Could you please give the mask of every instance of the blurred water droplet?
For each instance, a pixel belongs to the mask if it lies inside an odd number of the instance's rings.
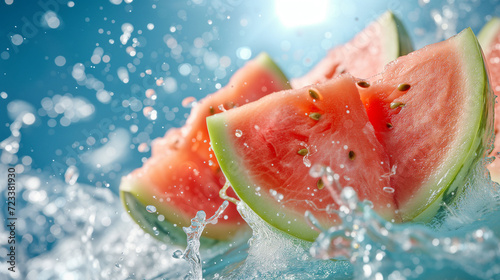
[[[309,171],[309,175],[314,178],[318,178],[322,176],[325,172],[325,167],[323,165],[319,164],[314,164]]]
[[[146,205],[146,209],[149,213],[153,213],[156,212],[156,207],[152,205],[148,205],[147,207]]]
[[[185,108],[190,108],[194,107],[197,103],[197,102],[196,98],[192,97],[187,97],[182,100],[182,106]]]
[[[145,93],[146,97],[148,98],[155,99],[156,97],[156,93],[154,89],[147,89]]]
[[[148,144],[146,143],[141,143],[138,147],[138,151],[142,153],[143,152],[147,152],[149,149]]]
[[[79,176],[79,171],[75,166],[71,166],[69,167],[68,167],[64,175],[65,181],[66,183],[70,185],[74,185],[76,182]]]
[[[218,109],[222,111],[223,112],[224,112],[227,110],[225,109],[223,104],[222,104],[218,106]]]
[[[235,136],[237,137],[241,137],[243,133],[242,132],[241,130],[237,129],[235,132]]]

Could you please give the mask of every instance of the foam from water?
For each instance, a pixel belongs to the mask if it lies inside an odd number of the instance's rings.
[[[490,180],[483,164],[478,164],[476,171],[468,178],[463,194],[451,205],[446,205],[438,216],[430,225],[414,224],[394,224],[386,221],[373,212],[371,202],[360,202],[355,191],[349,187],[333,190],[340,185],[334,183],[332,170],[326,167],[322,175],[326,186],[334,193],[340,190],[340,208],[338,212],[342,221],[340,225],[327,229],[319,228],[322,232],[310,250],[312,256],[322,259],[347,259],[353,265],[354,279],[439,279],[439,277],[467,277],[467,279],[491,279],[500,275],[500,257],[499,222],[497,217],[500,212],[500,205],[498,185]],[[313,224],[317,224],[313,216],[305,214]]]

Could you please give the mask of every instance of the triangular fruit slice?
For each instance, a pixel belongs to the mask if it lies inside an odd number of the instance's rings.
[[[489,74],[491,87],[496,95],[500,96],[500,18],[494,17],[485,25],[478,35],[478,39],[483,50],[487,67]],[[500,104],[497,100],[495,104],[495,122],[494,126],[496,138],[495,139],[494,148],[490,155],[491,156],[495,156],[496,158],[491,164],[487,166],[490,172],[492,180],[500,183],[500,161],[499,157],[500,149]]]
[[[383,188],[389,187],[389,160],[377,139],[361,102],[354,78],[347,74],[325,83],[300,89],[278,92],[238,108],[207,118],[211,143],[222,170],[238,195],[254,211],[267,222],[279,229],[299,238],[312,241],[319,234],[308,226],[304,217],[304,212],[309,209],[325,227],[341,222],[328,206],[335,203],[328,190],[323,188],[321,181],[308,175],[312,163],[331,167],[337,175],[341,185],[353,187],[362,199],[368,198],[373,201],[376,211],[388,219],[397,219],[392,193]]]
[[[430,45],[398,59],[386,66],[384,72],[366,82],[359,83],[359,89],[369,117],[376,131],[377,136],[387,152],[395,175],[391,176],[391,183],[402,219],[426,222],[433,218],[443,204],[450,203],[463,189],[464,179],[473,170],[477,163],[484,155],[492,133],[493,107],[493,95],[490,89],[481,51],[476,38],[469,28],[459,34],[445,41]]]
[[[235,73],[227,86],[201,100],[193,109],[184,127],[169,130],[163,138],[156,139],[153,144],[152,157],[141,167],[122,179],[120,190],[120,194],[125,207],[136,222],[145,230],[161,240],[185,243],[185,235],[181,228],[190,225],[190,219],[194,217],[199,210],[204,210],[209,216],[217,210],[223,201],[219,196],[219,191],[226,182],[210,147],[205,118],[219,112],[219,104],[228,109],[253,101],[272,92],[289,88],[287,79],[267,54],[261,54]],[[245,225],[234,204],[225,210],[223,219],[219,219],[217,226],[209,225],[203,233],[205,237],[221,240],[232,236]]]
[[[321,60],[311,71],[304,76],[291,81],[292,87],[297,88],[325,81],[339,75],[344,72],[350,72],[354,77],[368,78],[383,71],[384,66],[398,57],[413,51],[411,41],[402,23],[391,11],[385,13],[359,33],[350,41],[343,45],[334,48],[329,51],[326,57]]]

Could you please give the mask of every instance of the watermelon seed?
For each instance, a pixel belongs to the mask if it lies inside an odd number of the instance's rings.
[[[358,80],[357,85],[363,88],[367,88],[371,85],[367,82],[365,81],[359,81]]]
[[[349,158],[350,160],[354,160],[356,156],[354,151],[350,150],[352,151],[349,151]]]
[[[405,91],[409,90],[411,86],[409,84],[403,83],[401,84],[399,84],[397,89],[400,91]]]
[[[304,148],[302,149],[300,149],[297,153],[302,156],[306,156],[308,153],[308,149]]]
[[[316,112],[315,112],[310,114],[309,113],[309,117],[314,120],[319,121],[319,120],[321,116],[321,114]]]
[[[325,185],[324,184],[323,180],[320,178],[317,182],[317,187],[319,190],[323,189]]]
[[[386,123],[387,128],[393,128],[393,125],[392,124],[388,122],[389,123]]]
[[[315,89],[311,88],[310,90],[309,88],[309,94],[311,97],[312,98],[315,100],[319,100],[321,97],[320,93]]]
[[[215,114],[215,110],[212,105],[211,107],[210,105],[209,110],[210,115],[214,115]]]
[[[404,106],[405,104],[398,101],[394,101],[396,102],[391,102],[390,107],[392,109],[393,109]]]

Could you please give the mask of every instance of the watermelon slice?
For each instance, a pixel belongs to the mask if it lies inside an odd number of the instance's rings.
[[[320,164],[332,167],[338,175],[341,184],[351,186],[356,189],[361,198],[371,198],[375,203],[375,208],[388,219],[397,219],[392,193],[384,191],[384,187],[389,186],[389,159],[377,140],[362,103],[354,79],[347,73],[338,78],[312,87],[275,93],[236,109],[207,118],[212,145],[222,170],[240,198],[248,204],[251,209],[273,226],[300,238],[313,241],[319,234],[307,225],[303,215],[306,210],[312,211],[321,223],[326,226],[333,226],[337,221],[337,215],[327,210],[328,205],[334,204],[333,198],[317,179],[309,176],[310,163]]]
[[[355,81],[347,76],[310,87],[276,93],[231,111],[207,118],[208,127],[214,151],[222,169],[238,195],[261,217],[274,226],[299,238],[311,240],[317,235],[306,223],[303,217],[304,211],[309,210],[324,224],[335,224],[335,216],[324,209],[333,202],[328,194],[317,188],[315,179],[309,176],[307,162],[328,165],[338,174],[341,184],[354,187],[362,199],[367,198],[373,201],[375,210],[386,218],[398,220],[397,209],[403,221],[428,221],[435,216],[442,203],[451,202],[460,192],[466,177],[485,153],[492,130],[493,96],[490,89],[480,47],[472,31],[468,29],[446,41],[429,46],[400,58],[386,66],[384,72],[368,80]],[[284,196],[278,201],[274,198],[277,191]],[[359,99],[359,91],[364,107]]]
[[[350,72],[354,77],[366,78],[370,77],[383,71],[384,66],[398,57],[407,54],[413,50],[411,41],[402,23],[391,11],[385,13],[359,33],[350,41],[343,45],[334,48],[329,51],[326,57],[321,60],[311,71],[304,76],[291,81],[292,87],[297,88],[325,81],[339,75],[344,72]]]
[[[370,87],[359,87],[362,98],[379,140],[385,148],[396,174],[391,177],[391,187],[395,189],[395,198],[403,221],[430,221],[444,203],[449,203],[460,193],[466,177],[484,155],[492,131],[493,97],[489,84],[480,47],[471,29],[466,29],[459,34],[445,41],[431,45],[400,58],[386,66],[385,71],[369,80]]]
[[[500,48],[498,48],[500,41],[500,18],[494,17],[487,23],[479,33],[478,38],[484,53],[486,63],[490,77],[490,82],[493,90],[496,95],[500,95]],[[500,182],[500,161],[498,158],[500,151],[500,112],[500,103],[496,101],[495,108],[495,122],[494,127],[496,138],[495,136],[494,148],[490,155],[497,157],[488,167],[493,181]]]
[[[235,73],[227,86],[199,101],[192,111],[184,127],[169,130],[164,137],[154,141],[152,148],[152,156],[143,166],[122,179],[120,190],[120,194],[125,207],[133,218],[141,227],[154,236],[164,241],[185,242],[185,235],[181,228],[190,225],[190,219],[194,217],[199,210],[204,210],[209,215],[217,210],[223,201],[219,196],[219,191],[226,181],[210,148],[205,118],[210,115],[253,101],[272,92],[289,88],[287,79],[267,54],[261,54]],[[204,237],[220,240],[229,238],[246,225],[233,205],[227,208],[223,214],[228,217],[219,220],[216,226],[207,226],[204,232]]]

